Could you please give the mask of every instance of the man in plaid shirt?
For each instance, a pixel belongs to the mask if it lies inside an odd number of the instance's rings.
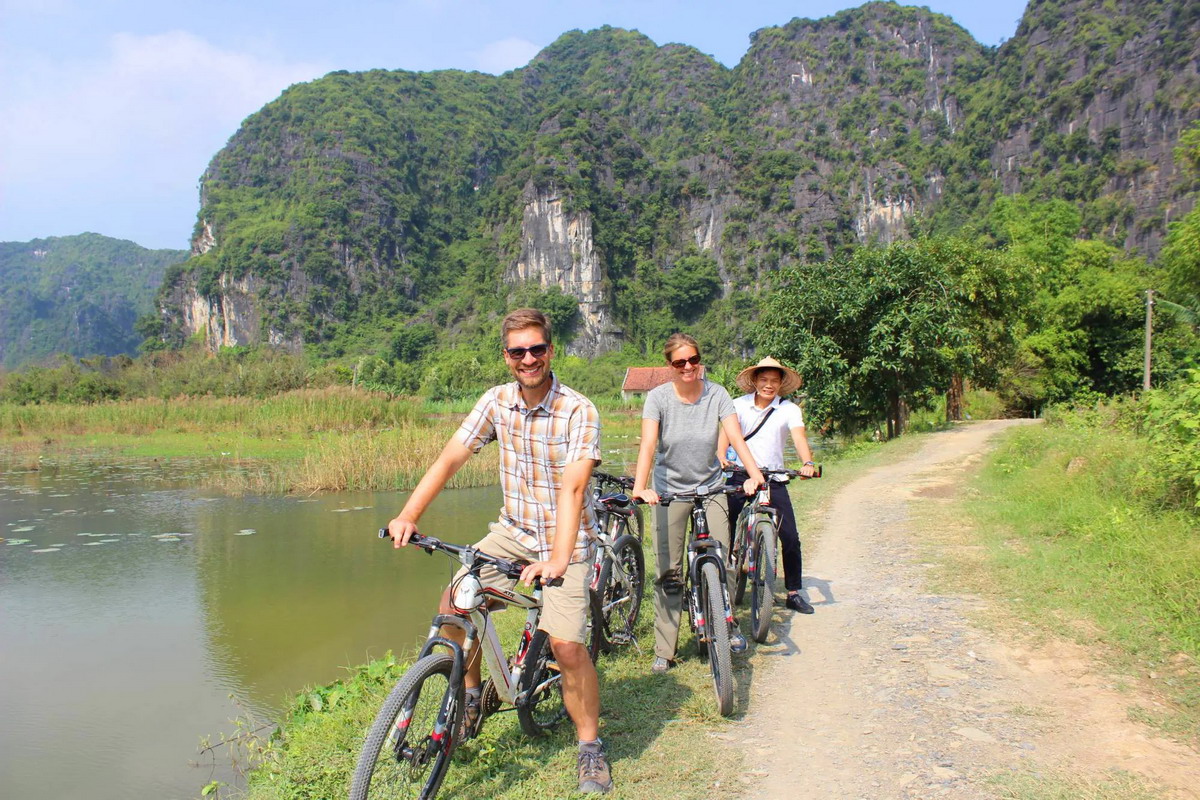
[[[597,675],[585,645],[592,551],[597,525],[585,497],[593,467],[601,461],[599,412],[587,398],[560,383],[550,370],[553,350],[549,320],[536,309],[519,309],[507,315],[502,326],[503,356],[515,381],[486,391],[412,493],[401,513],[387,526],[397,548],[407,544],[423,511],[464,463],[491,440],[500,443],[500,479],[504,502],[500,516],[476,547],[491,555],[531,562],[520,578],[525,584],[540,576],[544,585],[561,576],[562,585],[545,586],[539,628],[547,632],[561,674],[564,703],[576,727],[579,741],[579,791],[608,792],[612,786],[610,770],[599,737],[599,696]],[[478,719],[482,668],[476,650],[466,678],[468,724]],[[511,589],[511,580],[484,572],[484,582]],[[452,613],[449,587],[441,598],[440,613]],[[444,633],[461,641],[463,633],[454,627]]]

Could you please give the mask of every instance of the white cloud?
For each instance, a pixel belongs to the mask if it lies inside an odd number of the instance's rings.
[[[119,34],[111,37],[104,59],[88,62],[25,61],[0,99],[0,176],[6,229],[13,227],[11,217],[25,213],[75,213],[80,219],[65,230],[101,229],[87,221],[88,210],[121,203],[145,207],[147,198],[159,197],[180,207],[182,194],[189,197],[193,215],[197,202],[196,183],[206,164],[236,130],[241,121],[293,83],[312,79],[328,71],[321,65],[289,63],[219,48],[190,32],[176,31],[146,36]],[[181,241],[190,233],[191,218],[179,220]],[[43,233],[59,229],[61,220],[47,220]]]
[[[522,38],[511,37],[488,44],[473,54],[477,69],[484,72],[499,74],[525,65],[543,48]]]

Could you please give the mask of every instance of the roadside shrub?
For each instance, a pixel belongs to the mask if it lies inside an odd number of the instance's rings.
[[[1185,377],[1169,387],[1148,392],[1140,409],[1139,418],[1143,435],[1150,443],[1155,466],[1162,471],[1169,485],[1172,500],[1200,510],[1200,370],[1190,370]]]

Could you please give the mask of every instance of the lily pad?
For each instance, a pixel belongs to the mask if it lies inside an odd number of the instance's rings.
[[[100,539],[98,543],[114,543],[120,541],[120,539],[114,538],[106,538],[104,539]]]
[[[18,538],[16,539],[11,539],[7,540],[6,544],[10,546],[27,544],[31,540]]]
[[[102,542],[98,541],[90,541],[82,544],[82,546],[97,546],[102,544]]]
[[[247,536],[252,535],[256,533],[256,529],[241,529],[233,535],[240,536]]]
[[[18,533],[27,532],[35,530],[35,526],[23,526],[11,529],[13,533]]]
[[[163,542],[179,542],[183,540],[177,536],[165,536],[163,537],[158,537],[156,541]]]
[[[46,553],[57,552],[61,549],[57,547],[50,547],[48,548],[44,548],[31,550],[30,552],[35,553]]]

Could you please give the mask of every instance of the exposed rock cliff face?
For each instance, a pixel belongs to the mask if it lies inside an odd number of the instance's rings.
[[[222,276],[218,294],[214,297],[204,297],[194,287],[182,288],[175,305],[182,311],[184,329],[193,333],[202,332],[207,348],[214,352],[222,347],[244,346],[262,342],[295,352],[300,350],[302,342],[296,334],[289,335],[269,326],[264,327],[258,296],[265,284],[262,280],[251,277],[235,280]]]
[[[562,197],[556,193],[542,191],[528,184],[524,193],[525,202],[521,230],[521,251],[517,262],[506,271],[505,281],[532,281],[544,288],[555,286],[578,300],[582,323],[569,350],[589,357],[609,350],[619,345],[622,334],[611,318],[611,298],[606,296],[603,266],[594,245],[591,214],[585,212],[569,213],[564,210]]]
[[[1187,212],[1192,205],[1180,190],[1173,151],[1182,130],[1196,118],[1200,100],[1200,5],[1192,0],[1111,0],[1102,6],[1089,0],[1032,1],[1014,38],[1000,50],[997,71],[1003,81],[1004,105],[1014,111],[1009,129],[991,132],[1001,135],[990,155],[994,175],[1005,194],[1030,191],[1057,194],[1058,175],[1063,169],[1085,174],[1089,186],[1070,199],[1102,200],[1107,213],[1089,220],[1093,235],[1125,236],[1125,248],[1151,254],[1159,250],[1169,221]]]

